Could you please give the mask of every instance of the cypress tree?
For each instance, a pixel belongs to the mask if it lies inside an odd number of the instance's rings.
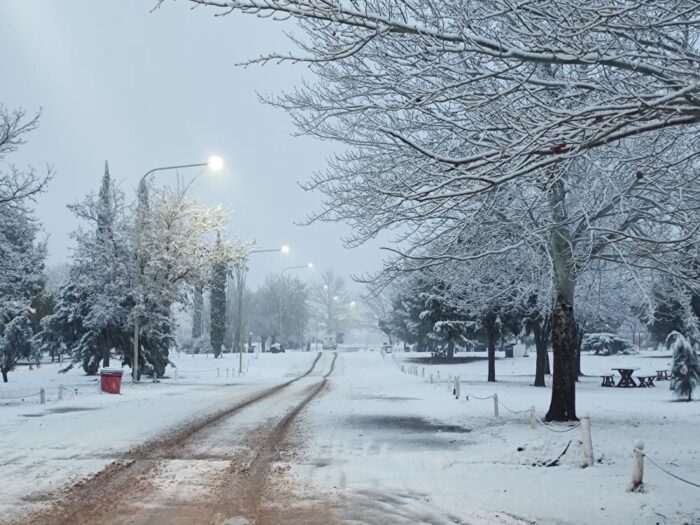
[[[226,285],[228,270],[228,266],[224,256],[224,248],[220,237],[217,233],[217,239],[215,249],[215,258],[212,268],[212,273],[210,291],[210,313],[211,317],[210,328],[210,339],[213,352],[215,357],[219,357],[221,353],[224,341],[226,328]]]

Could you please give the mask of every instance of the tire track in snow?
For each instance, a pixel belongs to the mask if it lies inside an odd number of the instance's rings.
[[[290,380],[257,393],[236,404],[185,424],[164,438],[151,440],[125,453],[120,460],[114,461],[92,476],[77,482],[60,493],[55,495],[55,501],[47,508],[30,514],[27,518],[10,521],[9,523],[40,525],[74,525],[78,523],[107,523],[124,504],[124,500],[128,494],[135,494],[148,490],[150,478],[156,475],[160,465],[159,458],[170,456],[189,439],[205,429],[255,404],[279,393],[295,383],[307,377],[313,372],[322,356],[320,351],[306,372]]]

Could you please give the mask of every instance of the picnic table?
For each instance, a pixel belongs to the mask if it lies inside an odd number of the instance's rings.
[[[638,386],[632,377],[634,371],[638,370],[638,368],[631,369],[629,368],[613,368],[612,370],[618,371],[621,377],[615,388],[634,388]]]
[[[656,380],[661,381],[665,381],[669,380],[668,374],[668,370],[664,369],[665,370],[658,370],[656,371],[657,377],[656,375]]]
[[[646,376],[638,376],[639,381],[639,385],[638,385],[640,388],[655,387],[654,383],[654,379],[655,381],[657,377],[656,375],[650,375]]]

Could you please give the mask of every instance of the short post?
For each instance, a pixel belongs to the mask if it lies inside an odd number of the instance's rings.
[[[425,367],[422,367],[421,377],[425,377]]]
[[[496,394],[493,395],[494,409],[494,415],[497,419],[499,416],[499,412],[498,395]]]
[[[174,379],[177,380],[178,378],[178,371],[177,367],[174,371]]]
[[[401,365],[401,369],[400,369],[402,373],[405,372],[405,368],[403,364]]]
[[[221,368],[217,367],[217,377],[220,377],[220,369]]]
[[[644,443],[641,441],[636,441],[634,445],[633,454],[633,462],[632,479],[628,491],[635,492],[639,492],[643,491],[643,474],[644,466],[643,462],[644,454]]]
[[[46,389],[42,388],[40,390],[40,404],[45,404],[45,390]]]
[[[433,376],[432,372],[429,376],[429,383],[432,384],[433,382]]]
[[[536,422],[537,424],[536,417],[536,410],[534,406],[531,406],[529,413],[529,417],[530,425],[532,429],[536,429]]]
[[[456,377],[456,399],[459,399],[461,396],[461,381],[459,377]]]
[[[226,368],[226,376],[228,379],[229,375],[229,368]]]
[[[58,392],[58,399],[59,401],[63,399],[63,386],[61,385],[59,385]]]
[[[583,452],[583,460],[582,465],[584,468],[593,466],[594,462],[592,444],[590,421],[589,415],[587,414],[582,416],[580,421],[581,425]]]

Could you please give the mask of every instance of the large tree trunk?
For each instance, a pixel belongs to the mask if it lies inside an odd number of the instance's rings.
[[[581,351],[584,333],[585,333],[583,327],[579,327],[577,324],[576,349],[576,356],[575,379],[578,383],[578,378],[584,375],[581,369]]]
[[[577,328],[574,313],[574,297],[576,281],[575,265],[573,251],[573,242],[569,229],[569,220],[566,208],[564,179],[560,176],[551,186],[548,196],[551,205],[553,224],[551,232],[550,244],[555,294],[551,322],[551,337],[553,352],[553,369],[551,403],[545,419],[549,421],[568,421],[577,420],[575,407],[576,369],[575,357],[577,342]]]
[[[554,359],[553,369],[552,394],[550,408],[546,415],[546,421],[568,421],[577,420],[575,406],[575,377],[576,323],[574,317],[573,305],[559,294],[554,307],[552,322],[552,343]]]
[[[497,337],[495,329],[490,328],[487,335],[488,363],[488,382],[496,382],[495,366],[495,362],[496,340]]]

